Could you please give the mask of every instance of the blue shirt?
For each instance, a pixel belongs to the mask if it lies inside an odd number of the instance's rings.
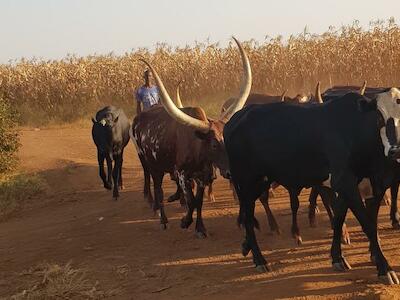
[[[136,97],[137,101],[142,103],[143,105],[143,110],[147,110],[148,109],[154,105],[158,104],[160,100],[159,90],[158,90],[157,86],[145,87],[147,86],[143,86],[138,89],[136,93]]]

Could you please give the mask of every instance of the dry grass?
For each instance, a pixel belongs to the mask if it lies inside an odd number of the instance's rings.
[[[174,48],[161,43],[154,52],[142,49],[120,56],[111,55],[80,57],[70,56],[58,61],[21,60],[8,65],[0,65],[0,95],[18,107],[23,123],[40,125],[52,121],[71,121],[94,113],[100,106],[110,103],[124,107],[131,116],[134,112],[132,91],[142,83],[143,64],[138,61],[138,57],[146,57],[155,65],[172,94],[177,83],[183,79],[182,93],[183,99],[191,100],[205,107],[207,111],[215,114],[219,109],[219,105],[226,97],[238,92],[238,87],[241,76],[241,67],[237,49],[232,43],[224,49],[217,44],[199,44],[194,47]],[[290,37],[286,42],[280,37],[270,38],[261,43],[253,41],[244,42],[250,58],[254,75],[253,91],[279,93],[288,88],[290,93],[313,91],[316,81],[321,80],[324,88],[334,84],[360,84],[364,79],[372,86],[389,86],[398,85],[400,77],[400,27],[392,20],[385,22],[374,22],[368,30],[363,30],[357,23],[337,29],[331,28],[321,35],[312,35],[306,32]]]
[[[85,270],[73,268],[70,262],[64,265],[45,263],[41,264],[24,272],[20,275],[26,278],[29,286],[17,294],[10,297],[13,300],[32,299],[100,299],[115,296],[118,291],[111,291],[105,292],[100,290],[98,282],[93,283],[89,281]]]

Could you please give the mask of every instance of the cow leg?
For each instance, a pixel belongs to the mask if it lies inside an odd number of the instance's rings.
[[[208,186],[208,199],[210,202],[214,202],[216,201],[215,197],[213,193],[213,182],[211,182]]]
[[[181,220],[181,228],[186,229],[192,224],[193,220],[193,212],[195,208],[195,204],[196,200],[195,201],[192,188],[193,182],[191,179],[186,178],[184,171],[177,171],[177,175],[179,180],[179,184],[183,192],[184,197],[186,201],[187,208],[186,210],[186,214]]]
[[[341,246],[342,229],[345,220],[348,208],[346,203],[339,195],[332,203],[332,207],[334,214],[332,220],[333,232],[333,236],[331,249],[332,265],[335,271],[345,271],[351,269],[350,265],[347,261],[342,255]],[[330,206],[329,209],[330,212]]]
[[[239,224],[244,224],[246,235],[245,240],[242,244],[242,255],[247,256],[248,252],[251,251],[253,256],[253,261],[255,264],[257,272],[264,272],[269,271],[267,264],[267,262],[263,256],[258,245],[255,234],[254,227],[259,227],[258,223],[254,216],[255,204],[255,200],[251,200],[248,198],[242,198],[241,199],[239,195],[240,203]]]
[[[114,167],[112,171],[113,181],[113,196],[115,200],[117,200],[119,196],[119,183],[122,165],[122,158],[121,154],[117,154],[119,155],[114,155]]]
[[[169,196],[167,201],[169,202],[173,202],[181,198],[182,190],[177,180],[176,184],[177,188],[175,193],[173,195]]]
[[[118,186],[120,190],[124,189],[122,176],[122,172],[123,158],[123,151],[122,149],[120,156],[120,162],[119,175]]]
[[[400,229],[400,216],[398,211],[397,202],[398,193],[399,183],[400,182],[397,181],[393,182],[390,188],[391,196],[391,201],[390,218],[392,223],[392,227],[395,229]]]
[[[292,225],[291,230],[293,238],[295,239],[298,245],[302,245],[302,239],[300,235],[300,232],[297,221],[297,214],[299,206],[298,193],[298,192],[293,190],[289,190],[292,215]]]
[[[147,201],[150,207],[153,207],[154,202],[152,192],[151,194],[150,177],[150,173],[147,167],[145,168],[144,169],[144,198],[148,200]]]
[[[197,214],[196,219],[196,224],[195,228],[196,232],[196,236],[199,238],[204,238],[208,235],[206,233],[206,229],[203,222],[202,215],[202,209],[205,186],[202,182],[197,182],[197,186],[195,200],[195,205]]]
[[[144,198],[148,203],[151,209],[153,207],[154,199],[153,201],[153,196],[152,196],[150,184],[151,184],[150,177],[151,175],[145,159],[141,154],[139,154],[139,158],[142,165],[144,176],[144,186],[143,190]]]
[[[334,229],[334,225],[332,207],[333,203],[337,200],[334,200],[337,198],[334,192],[330,188],[326,187],[319,187],[318,189],[324,206],[327,212],[331,224],[331,228]],[[348,232],[346,223],[344,222],[342,226],[342,243],[350,245],[351,243],[349,232]]]
[[[363,203],[357,186],[357,180],[352,175],[347,174],[341,177],[344,177],[342,183],[344,187],[339,194],[339,196],[343,196],[349,207],[359,222],[364,232],[367,236],[369,240],[371,248],[371,251],[375,257],[379,278],[390,284],[400,284],[399,279],[388,263],[383,253],[378,241],[377,226],[376,221],[371,220]],[[382,201],[382,194],[376,192],[374,187],[374,201]],[[377,207],[379,208],[379,203],[376,203]]]
[[[167,229],[168,220],[166,216],[164,208],[163,199],[164,195],[163,194],[162,183],[164,175],[164,174],[165,173],[162,172],[158,173],[152,173],[152,177],[154,186],[154,198],[153,208],[154,214],[158,210],[159,210],[160,222],[160,228],[163,230]]]
[[[309,208],[308,215],[310,227],[316,227],[316,220],[315,215],[317,208],[317,197],[319,193],[318,188],[316,187],[312,187],[311,190],[309,198]]]
[[[369,197],[364,200],[368,216],[371,223],[372,224],[377,227],[377,222],[380,205],[375,199],[375,197]],[[374,252],[373,246],[370,242],[369,247],[370,255],[370,259],[373,264],[376,264],[376,252]],[[380,199],[379,195],[377,199]],[[379,242],[379,236],[378,238],[378,244]]]
[[[108,154],[104,157],[106,158],[107,166],[107,178],[108,186],[110,187],[110,191],[112,187],[112,181],[113,163],[112,155]]]
[[[98,150],[97,152],[99,169],[99,175],[103,182],[104,188],[111,190],[111,186],[107,181],[104,166],[105,155]]]
[[[270,230],[279,234],[281,233],[280,230],[279,226],[269,206],[269,190],[271,189],[267,189],[266,191],[262,193],[259,199],[263,206],[267,216],[267,220],[269,224]]]
[[[233,182],[230,180],[230,186],[233,196],[234,200],[238,203],[239,203],[239,200],[236,192],[235,189]]]

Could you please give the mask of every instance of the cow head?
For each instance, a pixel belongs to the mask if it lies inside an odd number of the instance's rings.
[[[400,91],[396,88],[392,88],[386,92],[378,94],[376,98],[376,106],[380,114],[380,134],[384,147],[384,151],[385,155],[400,162]]]
[[[299,94],[297,94],[293,99],[294,102],[299,103],[305,103],[309,102],[310,98],[310,97],[303,93]]]
[[[92,120],[93,124],[96,124],[106,128],[113,128],[118,121],[119,117],[119,110],[116,111],[108,111],[104,114],[103,114],[101,119],[100,120],[96,120],[98,119],[92,117]]]
[[[230,119],[232,115],[243,107],[251,90],[252,78],[250,63],[246,54],[240,43],[234,38],[233,38],[239,49],[244,69],[244,79],[241,88],[239,97],[234,100],[232,105],[227,108],[218,120],[209,119],[206,116],[202,119],[198,119],[188,115],[176,106],[170,97],[161,79],[155,69],[146,60],[142,59],[152,72],[161,94],[161,102],[170,116],[180,123],[194,129],[196,137],[204,141],[204,145],[203,154],[210,158],[215,166],[219,168],[222,176],[229,179],[229,165],[223,138],[223,128],[226,122]]]

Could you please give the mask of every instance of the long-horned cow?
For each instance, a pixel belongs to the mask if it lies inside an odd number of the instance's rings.
[[[202,218],[202,208],[204,188],[211,180],[213,173],[213,165],[220,169],[221,175],[228,177],[228,161],[225,153],[224,140],[222,135],[223,127],[233,114],[242,108],[251,90],[252,79],[250,63],[246,54],[240,43],[234,39],[239,49],[244,69],[244,78],[239,96],[236,101],[217,121],[207,117],[203,109],[199,107],[187,107],[180,109],[174,104],[158,74],[151,64],[143,60],[152,72],[161,94],[161,99],[163,106],[158,106],[136,116],[132,126],[132,134],[144,171],[151,175],[154,185],[154,198],[153,210],[159,210],[161,227],[165,229],[168,222],[163,205],[163,198],[162,181],[165,173],[174,173],[179,182],[187,204],[187,212],[181,221],[181,228],[188,228],[193,221],[193,211],[197,210],[196,233],[197,237],[206,237],[206,231]],[[197,183],[196,196],[192,191],[192,179]],[[145,194],[150,195],[150,188],[149,183],[145,188]]]

